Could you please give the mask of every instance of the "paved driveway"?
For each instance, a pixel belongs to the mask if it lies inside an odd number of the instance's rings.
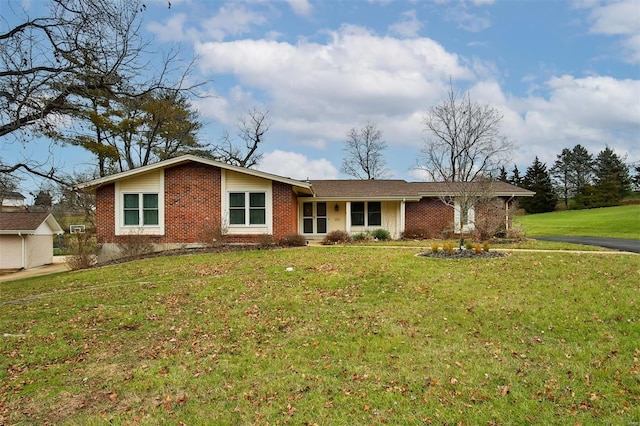
[[[598,246],[627,252],[640,253],[640,240],[621,239],[613,238],[585,237],[544,237],[532,236],[531,238],[539,240],[550,241],[563,242]]]

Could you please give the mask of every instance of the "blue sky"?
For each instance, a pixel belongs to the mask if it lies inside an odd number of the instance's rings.
[[[393,178],[420,180],[421,174],[413,170],[424,139],[422,120],[429,108],[443,101],[451,78],[455,87],[469,91],[473,100],[493,105],[503,113],[502,133],[515,142],[512,162],[524,173],[536,155],[550,166],[563,148],[583,144],[594,156],[608,145],[630,162],[640,162],[640,4],[636,0],[612,2],[590,0],[580,1],[321,1],[301,0],[279,1],[260,0],[223,2],[217,1],[173,0],[149,0],[142,25],[154,48],[165,50],[179,42],[184,56],[197,55],[198,61],[193,79],[212,79],[204,94],[208,97],[194,101],[206,125],[200,137],[205,141],[217,142],[225,129],[232,133],[238,117],[252,107],[268,108],[273,125],[262,148],[264,158],[258,169],[296,178],[344,178],[340,171],[346,132],[369,121],[377,124],[387,144],[387,165]],[[91,166],[91,158],[76,149],[55,148],[52,157],[56,163],[78,169]]]

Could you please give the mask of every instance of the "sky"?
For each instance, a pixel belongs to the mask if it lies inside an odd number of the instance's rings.
[[[325,1],[299,0],[278,1],[260,0],[238,1],[170,0],[147,0],[142,27],[153,48],[166,50],[178,43],[184,57],[197,57],[192,80],[211,80],[194,103],[205,125],[200,135],[201,141],[217,143],[225,130],[232,134],[238,118],[253,108],[268,109],[272,125],[260,149],[264,157],[257,169],[297,179],[348,178],[340,172],[347,132],[368,122],[376,124],[388,148],[384,152],[390,179],[424,180],[423,174],[415,169],[426,137],[423,121],[429,110],[443,101],[451,84],[477,102],[495,107],[502,113],[501,132],[515,144],[508,170],[517,165],[522,175],[537,156],[550,167],[562,150],[581,144],[595,156],[608,146],[631,163],[640,161],[640,1],[537,1],[531,0],[407,1],[377,0]],[[77,149],[56,147],[49,155],[69,170],[92,167],[92,157]],[[30,155],[26,145],[20,155]],[[39,0],[27,2],[33,8]]]

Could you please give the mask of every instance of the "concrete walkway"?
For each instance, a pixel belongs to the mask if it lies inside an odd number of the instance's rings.
[[[0,276],[0,282],[4,282],[39,276],[52,274],[55,273],[69,271],[70,269],[66,262],[66,258],[63,256],[54,256],[53,263],[51,264],[19,271],[6,274]]]

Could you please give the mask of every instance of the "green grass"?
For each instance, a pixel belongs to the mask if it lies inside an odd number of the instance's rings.
[[[583,236],[640,239],[640,205],[623,206],[585,210],[573,210],[531,215],[518,216],[515,220],[516,224],[522,225],[526,230],[527,236]]]
[[[640,257],[633,255],[516,252],[510,258],[447,260],[413,256],[420,249],[376,248],[348,246],[167,257],[0,284],[0,424],[61,424],[80,425],[125,424],[296,424],[341,425],[364,424],[631,424],[640,420],[640,323],[638,302]]]

